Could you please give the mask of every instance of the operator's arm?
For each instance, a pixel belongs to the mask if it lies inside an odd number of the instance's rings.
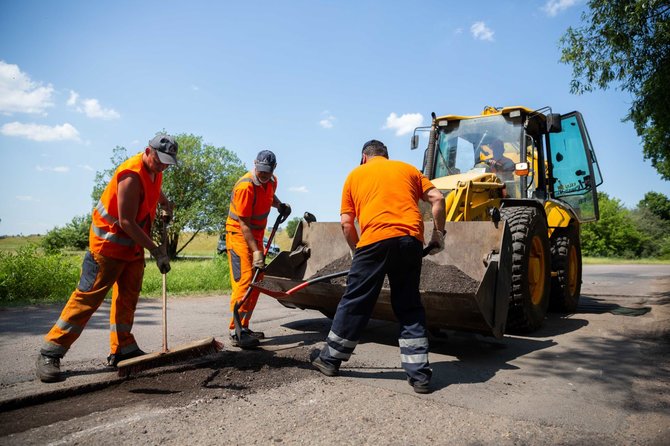
[[[251,217],[241,217],[240,215],[239,220],[240,228],[245,241],[251,252],[258,251],[263,252],[263,246],[259,247],[253,235],[251,228]]]
[[[341,216],[341,225],[343,233],[348,244],[351,250],[355,251],[359,238],[354,222],[355,218],[354,214],[348,213],[342,213]]]
[[[446,220],[445,201],[442,192],[436,188],[432,188],[423,193],[422,199],[431,204],[431,210],[435,227],[439,231],[443,234]]]
[[[118,181],[118,202],[119,224],[122,230],[139,245],[150,251],[156,248],[156,244],[151,239],[137,223],[136,218],[139,207],[142,190],[141,179],[135,174],[127,174]]]

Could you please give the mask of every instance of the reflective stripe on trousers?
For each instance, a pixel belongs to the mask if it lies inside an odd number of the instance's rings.
[[[241,233],[234,233],[228,232],[226,235],[226,243],[228,254],[231,288],[232,288],[230,302],[231,319],[229,325],[230,331],[235,328],[232,314],[236,303],[244,298],[251,283],[254,274],[253,263],[253,255]],[[240,306],[238,313],[240,317],[242,328],[249,328],[249,323],[260,293],[258,290],[252,290],[248,298],[244,304]],[[263,274],[259,273],[257,280],[262,280]],[[260,240],[255,241],[261,245]]]
[[[347,288],[339,303],[332,325],[331,331],[326,340],[326,346],[319,355],[323,361],[337,367],[344,361],[348,360],[360,339],[360,335],[370,318],[386,275],[388,275],[391,289],[391,301],[394,313],[400,324],[400,342],[401,364],[410,379],[421,382],[429,381],[432,375],[428,359],[429,346],[425,326],[425,312],[420,300],[419,285],[421,271],[422,245],[417,239],[407,236],[384,240],[361,248],[356,251],[347,280]]]
[[[110,313],[110,353],[124,353],[138,348],[131,331],[134,319],[134,315],[141,288],[144,271],[144,259],[135,260],[130,262],[113,259],[99,254],[87,252],[83,260],[80,282],[63,309],[57,322],[45,337],[41,353],[50,356],[62,357],[77,339],[93,314],[100,306],[111,287],[112,295]]]

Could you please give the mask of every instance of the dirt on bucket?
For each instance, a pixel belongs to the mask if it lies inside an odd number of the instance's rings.
[[[424,258],[422,262],[422,269],[420,285],[420,290],[427,291],[450,294],[475,294],[479,285],[479,282],[471,278],[458,268],[452,265],[441,265]],[[318,271],[314,276],[310,277],[310,279],[350,269],[352,260],[348,254],[337,259]],[[346,286],[347,276],[338,278],[330,279],[330,283]],[[390,288],[388,278],[385,278],[383,288]]]

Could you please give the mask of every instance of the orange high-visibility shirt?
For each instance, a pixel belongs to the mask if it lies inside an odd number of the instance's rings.
[[[406,235],[414,237],[423,242],[423,220],[417,204],[425,192],[435,186],[414,167],[401,161],[389,160],[381,156],[375,156],[366,163],[356,168],[350,173],[345,181],[342,194],[341,214],[353,214],[358,220],[361,233],[357,247],[362,247],[383,240]]]
[[[228,217],[226,221],[226,231],[231,232],[240,232],[239,217],[251,217],[250,225],[255,239],[262,239],[267,225],[267,221],[277,186],[277,179],[274,175],[268,182],[263,184],[254,182],[253,173],[249,171],[236,183],[231,194],[231,200]]]
[[[92,223],[89,233],[89,250],[105,256],[122,260],[133,260],[144,256],[143,247],[130,238],[121,228],[119,224],[118,197],[118,180],[132,171],[140,177],[143,192],[135,220],[147,235],[151,235],[151,228],[156,212],[156,208],[160,195],[162,183],[162,173],[156,173],[153,182],[150,173],[143,164],[142,159],[143,151],[125,161],[117,168],[92,214]]]

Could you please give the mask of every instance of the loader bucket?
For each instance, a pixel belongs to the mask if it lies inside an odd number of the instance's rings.
[[[424,258],[420,290],[429,329],[450,329],[474,332],[501,338],[504,334],[510,294],[512,254],[511,234],[504,221],[495,224],[491,222],[446,222],[445,250],[437,254]],[[298,227],[292,243],[291,251],[283,251],[267,266],[262,286],[267,289],[277,290],[274,297],[286,307],[318,310],[330,318],[334,315],[340,299],[345,290],[346,278],[315,283],[289,295],[282,293],[312,278],[348,268],[351,262],[348,246],[343,237],[340,224],[335,222],[321,223],[302,221]],[[384,284],[372,314],[373,318],[392,321],[396,320],[392,310],[388,283]],[[430,234],[432,230],[432,223],[426,223],[425,233]]]

